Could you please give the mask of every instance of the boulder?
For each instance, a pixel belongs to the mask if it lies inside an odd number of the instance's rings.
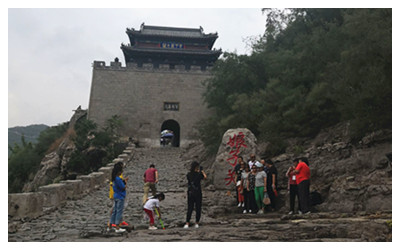
[[[40,186],[46,185],[53,182],[53,181],[60,173],[60,169],[59,167],[60,163],[60,159],[59,155],[55,152],[54,152],[47,154],[43,159],[40,165],[41,167],[39,171],[36,174],[32,182],[26,183],[23,189],[23,192],[28,192],[35,191]]]
[[[257,150],[257,140],[253,133],[249,130],[245,128],[238,128],[234,129],[230,129],[224,133],[215,161],[212,166],[211,170],[213,178],[213,185],[217,190],[232,189],[235,185],[233,177],[234,167],[236,166],[238,157],[242,156],[246,159],[252,153],[256,154]]]

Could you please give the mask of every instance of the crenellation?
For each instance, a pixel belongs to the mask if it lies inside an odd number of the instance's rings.
[[[152,72],[157,71],[161,72],[180,73],[199,73],[210,74],[212,67],[208,66],[202,69],[202,67],[197,65],[190,65],[188,68],[184,65],[175,65],[172,69],[170,64],[157,64],[157,65],[150,63],[145,63],[139,66],[135,63],[128,63],[128,65],[124,67],[120,62],[116,63],[111,61],[109,66],[103,61],[93,61],[93,68],[97,70],[108,70],[113,71],[117,70],[130,71],[141,71]]]

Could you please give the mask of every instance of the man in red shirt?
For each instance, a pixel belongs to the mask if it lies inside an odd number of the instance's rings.
[[[159,179],[158,176],[158,172],[154,164],[151,164],[149,168],[145,171],[143,178],[144,183],[144,189],[143,204],[145,204],[147,200],[149,191],[150,189],[152,192],[152,196],[156,195],[157,190],[156,189],[156,184],[157,184]]]
[[[309,198],[310,176],[310,171],[307,158],[304,157],[299,159],[299,162],[294,172],[296,175],[296,182],[298,186],[298,193],[300,205],[301,212],[304,213],[310,213]]]

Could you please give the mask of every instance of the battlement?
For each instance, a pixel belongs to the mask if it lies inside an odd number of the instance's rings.
[[[128,63],[126,67],[122,66],[121,62],[117,61],[111,61],[108,66],[105,61],[94,61],[92,65],[93,69],[116,70],[120,70],[127,71],[132,70],[149,71],[172,72],[180,73],[184,72],[199,73],[203,73],[210,74],[212,66],[203,67],[195,65],[188,66],[182,65],[160,64],[158,65],[150,63],[144,63],[140,65],[136,63]]]

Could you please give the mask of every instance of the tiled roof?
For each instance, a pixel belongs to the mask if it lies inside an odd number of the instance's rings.
[[[131,33],[143,35],[158,36],[182,37],[191,38],[202,38],[212,36],[216,36],[217,38],[217,33],[204,34],[202,28],[184,28],[172,27],[154,26],[150,26],[142,24],[140,30],[131,29],[127,28],[127,33]]]

